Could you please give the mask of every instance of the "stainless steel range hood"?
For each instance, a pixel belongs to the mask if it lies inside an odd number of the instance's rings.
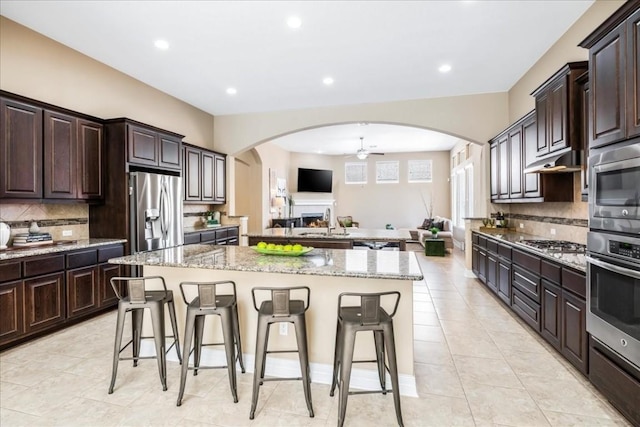
[[[561,173],[582,171],[582,150],[573,150],[570,148],[566,148],[536,161],[524,169],[524,173]]]

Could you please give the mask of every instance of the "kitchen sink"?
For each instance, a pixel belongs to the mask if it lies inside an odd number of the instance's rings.
[[[302,236],[306,236],[310,237],[317,236],[326,236],[329,234],[326,232],[302,232],[298,235]]]

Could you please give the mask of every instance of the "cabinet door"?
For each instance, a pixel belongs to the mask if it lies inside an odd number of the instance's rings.
[[[511,264],[500,260],[498,262],[498,272],[497,277],[498,281],[497,286],[497,294],[505,303],[510,305],[511,299]]]
[[[0,344],[11,341],[21,336],[24,332],[23,307],[23,283],[21,280],[0,284]]]
[[[542,280],[542,286],[541,307],[542,311],[541,326],[541,334],[549,343],[559,350],[561,349],[561,324],[562,320],[561,315],[562,311],[561,300],[561,289],[557,286],[545,280]]]
[[[487,252],[486,257],[486,284],[492,291],[497,293],[498,287],[498,262],[497,255],[491,252]]]
[[[83,119],[77,119],[77,168],[78,178],[77,182],[78,188],[77,195],[77,199],[95,200],[104,198],[103,187],[103,155],[104,151],[103,142],[103,125],[98,123]]]
[[[106,263],[98,265],[99,285],[99,303],[100,307],[104,307],[116,305],[118,301],[109,280],[113,277],[117,277],[121,275],[121,266],[116,264],[111,264]],[[120,283],[119,293],[123,296],[124,284]]]
[[[547,119],[549,120],[547,137],[549,138],[547,144],[550,152],[552,152],[568,147],[567,116],[567,83],[566,85],[567,76],[557,84],[549,88],[549,95],[547,103],[547,107],[549,110],[547,114]]]
[[[625,52],[624,39],[625,25],[621,24],[589,49],[589,56],[590,103],[592,107],[591,116],[591,149],[624,139],[626,134],[625,93],[624,71],[625,67]]]
[[[586,301],[566,291],[562,291],[562,353],[572,364],[582,372],[586,374],[587,368],[587,351],[586,312]]]
[[[158,166],[158,145],[157,140],[158,136],[156,132],[140,127],[132,125],[128,125],[128,162],[131,163],[143,165]]]
[[[523,142],[522,140],[524,162],[525,166],[528,166],[536,160],[538,133],[535,114],[531,114],[528,118],[524,120],[522,127],[523,131],[522,132]],[[540,174],[531,173],[523,175],[523,193],[524,197],[531,198],[542,197]]]
[[[537,127],[536,156],[542,156],[549,153],[549,146],[548,142],[550,139],[548,133],[549,132],[548,125],[549,99],[548,92],[537,95],[535,101],[536,121]]]
[[[215,155],[215,201],[221,203],[226,203],[226,157],[218,155]]]
[[[627,19],[626,29],[627,53],[626,73],[627,115],[626,119],[627,125],[627,138],[631,138],[640,135],[640,8]]]
[[[523,175],[522,170],[522,151],[523,135],[521,126],[518,126],[509,132],[508,139],[509,140],[508,147],[510,164],[509,171],[510,175],[509,180],[509,198],[514,199],[523,198],[523,192],[522,179]]]
[[[65,315],[64,272],[47,275],[25,280],[24,282],[25,318],[25,332],[31,332],[44,329],[65,321]]]
[[[478,256],[478,277],[481,281],[481,282],[486,284],[487,282],[486,274],[487,266],[487,253],[484,249],[479,249]]]
[[[473,244],[472,249],[472,270],[474,274],[478,275],[479,273],[479,250],[477,246]]]
[[[490,144],[490,194],[491,200],[497,199],[499,194],[499,176],[500,172],[498,162],[498,146],[497,141]]]
[[[509,189],[510,167],[508,135],[506,134],[498,138],[498,156],[499,174],[498,178],[499,180],[498,195],[499,199],[509,199]]]
[[[184,147],[184,169],[185,191],[185,195],[184,199],[187,201],[201,201],[201,151],[190,147]]]
[[[158,134],[159,153],[158,166],[166,168],[177,169],[181,169],[181,140],[173,136],[162,134]]]
[[[581,171],[581,189],[582,201],[588,201],[589,173],[588,163],[590,142],[589,140],[590,132],[589,133],[590,125],[589,121],[590,119],[590,115],[589,94],[590,90],[588,81],[586,81],[581,84],[580,91],[582,110],[582,118],[583,122],[582,129],[582,159],[583,161]]]
[[[216,178],[215,171],[216,164],[215,161],[215,155],[212,153],[202,151],[201,164],[202,169],[201,176],[201,195],[202,201],[215,201]]]
[[[72,318],[77,317],[92,311],[99,307],[98,290],[98,269],[94,266],[67,271],[67,317]]]
[[[1,135],[0,144],[0,198],[43,198],[42,186],[42,110],[43,109],[0,97],[0,107],[1,111],[0,122]]]
[[[76,148],[76,119],[71,116],[51,111],[44,111],[44,152],[43,156],[44,162],[44,198],[75,199],[77,191]]]

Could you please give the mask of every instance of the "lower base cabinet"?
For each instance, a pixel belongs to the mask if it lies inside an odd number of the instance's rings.
[[[109,282],[110,277],[120,276],[122,266],[106,263],[107,259],[124,255],[124,245],[114,244],[50,255],[27,257],[23,259],[0,262],[0,315],[0,350],[19,344],[33,337],[54,331],[79,321],[86,317],[113,307],[118,303]]]
[[[541,292],[542,304],[541,333],[544,338],[554,347],[559,351],[562,351],[562,331],[561,327],[562,323],[562,292],[561,288],[543,279]]]
[[[585,375],[588,371],[588,335],[586,331],[586,301],[583,299],[563,290],[561,303],[562,309],[562,354],[579,370]]]

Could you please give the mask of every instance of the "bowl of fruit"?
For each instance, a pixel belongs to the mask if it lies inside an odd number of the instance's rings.
[[[255,246],[251,246],[252,249],[259,253],[268,255],[291,256],[300,256],[305,254],[313,250],[313,247],[306,247],[299,244],[286,244],[286,245],[262,242],[260,242]]]

